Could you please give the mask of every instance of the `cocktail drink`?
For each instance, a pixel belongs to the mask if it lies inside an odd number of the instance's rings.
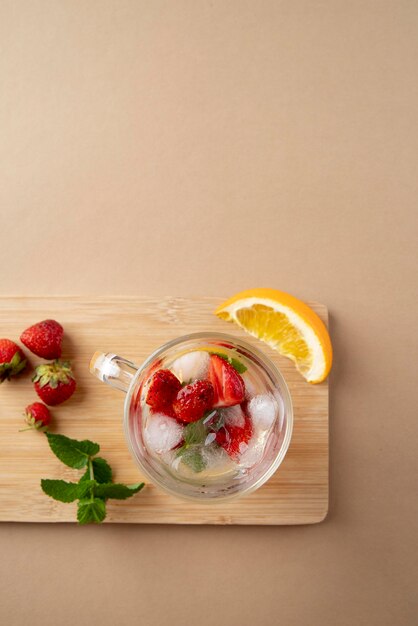
[[[91,370],[103,380],[127,391],[125,410],[125,431],[131,451],[141,468],[155,483],[176,495],[207,500],[215,500],[248,492],[262,485],[281,463],[290,441],[292,426],[292,406],[287,386],[277,369],[264,355],[247,344],[224,335],[209,333],[203,333],[178,339],[160,348],[138,369],[129,362],[114,355],[94,355]]]
[[[140,422],[146,447],[150,453],[167,466],[167,470],[193,481],[217,481],[228,476],[235,477],[247,474],[250,469],[262,459],[270,433],[276,422],[283,420],[283,402],[281,397],[258,368],[226,344],[215,348],[210,346],[187,351],[167,361],[153,373],[145,383],[140,410],[141,415]]]

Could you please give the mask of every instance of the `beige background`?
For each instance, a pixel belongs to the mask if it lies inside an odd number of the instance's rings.
[[[1,291],[5,294],[230,294],[245,287],[268,285],[329,305],[336,362],[331,381],[331,510],[325,523],[311,527],[92,527],[4,524],[0,527],[1,575],[0,621],[5,625],[140,624],[151,626],[186,624],[276,625],[409,626],[416,624],[417,528],[416,438],[417,430],[416,338],[417,130],[418,3],[413,0],[136,1],[2,0],[0,4],[1,131]]]

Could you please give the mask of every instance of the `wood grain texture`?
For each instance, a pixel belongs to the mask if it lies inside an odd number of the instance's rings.
[[[261,524],[265,525],[318,523],[325,518],[328,507],[328,382],[313,386],[305,382],[290,362],[231,324],[219,320],[211,313],[223,298],[215,298],[81,297],[28,298],[1,297],[0,336],[17,339],[24,328],[41,319],[55,318],[66,328],[62,355],[72,360],[78,384],[77,392],[69,402],[52,410],[55,428],[51,430],[80,439],[89,438],[101,444],[101,454],[112,464],[115,480],[123,482],[137,482],[141,476],[126,447],[122,428],[123,395],[101,383],[89,374],[89,359],[96,350],[114,352],[139,364],[151,352],[165,342],[186,333],[210,330],[228,333],[245,339],[265,351],[281,370],[289,387],[294,406],[294,431],[289,451],[279,470],[261,489],[241,499],[225,503],[204,505],[183,501],[165,494],[151,484],[139,495],[122,502],[108,501],[106,523],[243,524]],[[28,372],[18,379],[3,383],[0,388],[0,521],[67,522],[75,520],[76,505],[59,503],[45,496],[39,487],[40,477],[61,478],[73,481],[80,473],[64,466],[50,451],[45,436],[32,432],[17,433],[23,426],[22,413],[26,405],[36,400]],[[326,306],[315,303],[309,303],[327,324],[328,318]],[[41,360],[31,354],[30,360],[32,367]]]

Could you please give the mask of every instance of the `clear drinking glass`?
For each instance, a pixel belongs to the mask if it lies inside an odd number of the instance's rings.
[[[245,342],[225,334],[210,332],[203,332],[180,337],[161,346],[139,366],[117,355],[97,353],[92,358],[90,371],[102,381],[126,393],[124,409],[124,431],[131,454],[143,473],[156,485],[175,496],[207,502],[223,500],[246,494],[258,488],[266,482],[282,463],[290,443],[293,424],[292,402],[288,388],[278,369],[263,353]],[[173,369],[180,356],[196,351],[223,352],[226,356],[238,358],[248,370],[241,375],[246,385],[247,401],[257,407],[257,418],[262,425],[269,412],[267,421],[271,422],[271,407],[275,407],[275,416],[268,430],[256,430],[247,448],[239,461],[229,459],[227,454],[212,439],[203,450],[208,459],[207,466],[203,471],[194,472],[178,457],[176,449],[159,454],[147,446],[148,420],[152,419],[149,408],[145,401],[149,381],[153,373],[159,369]],[[263,401],[267,414],[263,415]]]

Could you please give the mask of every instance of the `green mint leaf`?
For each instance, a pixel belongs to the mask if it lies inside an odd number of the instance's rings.
[[[207,464],[199,448],[195,446],[185,448],[181,454],[181,458],[183,462],[191,468],[194,472],[199,473],[205,469]]]
[[[176,457],[181,457],[182,461],[191,468],[194,472],[198,473],[202,471],[206,468],[206,462],[202,455],[201,449],[201,445],[205,443],[209,434],[213,438],[215,438],[215,432],[221,428],[223,424],[223,416],[216,410],[212,410],[207,412],[200,420],[189,424],[184,428],[183,434],[184,444],[177,450]]]
[[[95,457],[92,461],[94,477],[95,481],[100,484],[104,483],[108,483],[112,481],[112,470],[110,466],[106,460],[100,457]],[[86,481],[90,479],[90,474],[89,467],[87,467],[86,471],[80,479],[79,483]]]
[[[247,367],[238,359],[234,357],[229,357],[229,361],[232,366],[237,372],[241,374],[247,371]]]
[[[100,498],[107,499],[109,498],[121,500],[126,499],[136,494],[144,487],[144,483],[139,483],[131,485],[127,485],[115,483],[107,483],[105,484],[100,484],[95,486],[94,490],[95,496]]]
[[[63,463],[72,468],[80,469],[86,466],[89,457],[97,454],[101,447],[96,443],[86,440],[80,441],[66,437],[67,436],[56,434],[46,433],[51,450]]]
[[[105,519],[106,515],[106,507],[105,503],[102,499],[98,498],[91,498],[89,499],[81,499],[78,504],[77,519],[80,525],[92,523],[100,523]]]
[[[41,487],[44,493],[52,498],[61,502],[69,503],[86,496],[91,488],[96,484],[95,481],[90,480],[86,481],[81,485],[78,483],[67,482],[63,480],[41,479]]]
[[[207,435],[207,428],[205,422],[204,424],[205,416],[203,418],[195,422],[190,423],[184,428],[183,433],[183,438],[185,443],[187,447],[191,445],[196,444],[203,443]]]
[[[65,502],[67,503],[72,502],[80,498],[82,492],[78,483],[72,483],[61,480],[41,479],[41,487],[44,493],[52,498],[61,502]]]
[[[106,483],[112,481],[112,470],[109,464],[105,459],[98,457],[92,460],[95,480],[99,483]]]
[[[216,351],[210,351],[211,354],[215,354],[230,364],[237,372],[241,374],[248,370],[247,369],[247,368],[238,358],[229,356],[222,352]]]

